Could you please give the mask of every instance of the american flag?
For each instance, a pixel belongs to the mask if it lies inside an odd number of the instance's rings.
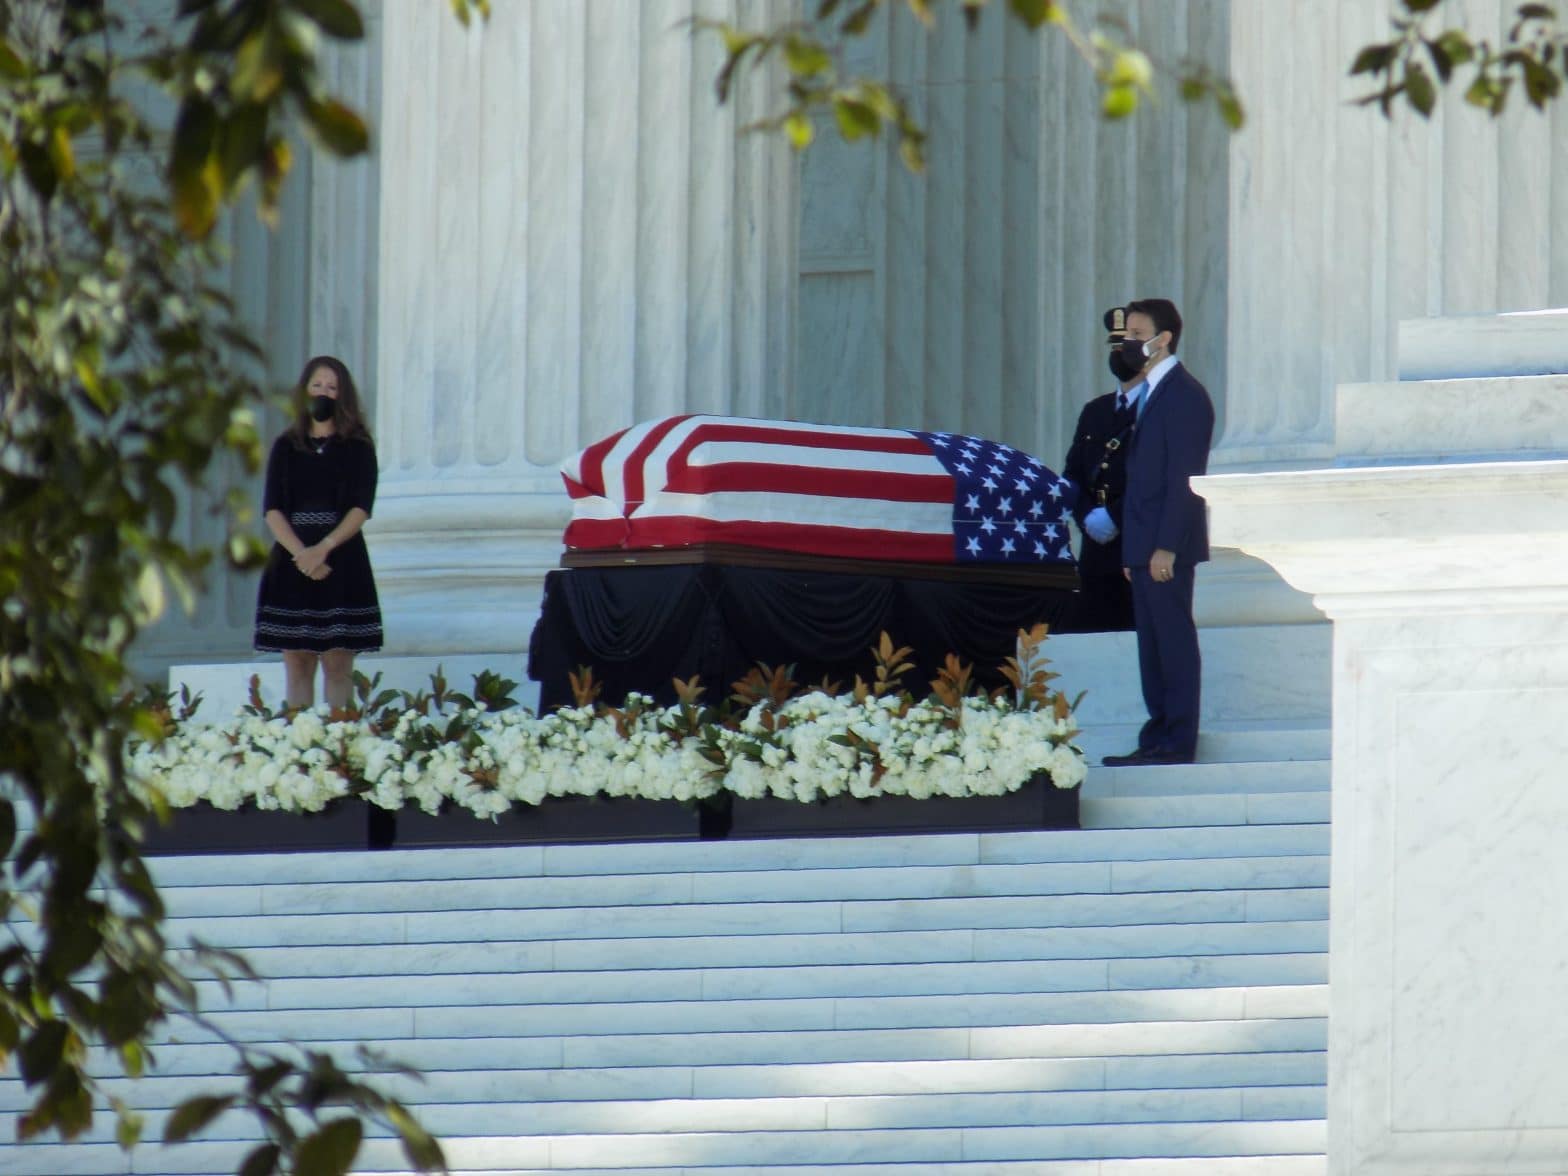
[[[1037,459],[1005,444],[959,434],[691,415],[648,421],[600,440],[567,460],[561,470],[574,510],[564,538],[568,549],[643,549],[724,543],[818,555],[931,563],[1072,564],[1067,518],[1076,490]]]

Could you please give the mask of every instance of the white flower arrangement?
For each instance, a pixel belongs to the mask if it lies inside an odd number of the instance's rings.
[[[1071,742],[1077,732],[1068,700],[1046,688],[1041,630],[1020,636],[1019,656],[1002,669],[1015,687],[988,695],[969,691],[968,670],[952,658],[923,702],[896,689],[904,655],[884,636],[873,686],[857,680],[854,693],[795,692],[784,671],[756,672],[736,685],[735,708],[702,707],[697,684],[677,682],[681,702],[664,708],[635,693],[618,709],[597,703],[590,674],[574,679],[579,704],[542,716],[520,707],[494,708],[484,700],[515,685],[486,674],[475,684],[480,701],[446,694],[439,677],[434,695],[383,694],[362,710],[334,716],[318,709],[273,716],[253,694],[253,706],[227,723],[207,726],[166,714],[164,739],[135,745],[129,753],[128,778],[135,792],[178,809],[204,802],[224,811],[247,807],[312,814],[349,795],[393,811],[412,804],[431,814],[453,807],[492,819],[515,805],[537,805],[549,796],[626,797],[694,802],[726,792],[740,798],[776,797],[808,803],[836,796],[995,796],[1016,790],[1042,772],[1059,788],[1076,788],[1086,776],[1085,758]],[[361,703],[370,703],[375,684],[361,683]]]

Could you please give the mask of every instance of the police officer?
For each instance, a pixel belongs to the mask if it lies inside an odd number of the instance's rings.
[[[1117,389],[1088,401],[1081,411],[1062,474],[1081,488],[1073,513],[1083,537],[1079,559],[1080,588],[1064,629],[1079,632],[1129,630],[1134,627],[1131,589],[1122,571],[1122,499],[1126,482],[1125,464],[1126,448],[1136,417],[1137,402],[1146,388],[1137,369],[1132,367],[1119,349],[1127,331],[1124,309],[1118,306],[1105,312],[1110,371],[1117,381]]]

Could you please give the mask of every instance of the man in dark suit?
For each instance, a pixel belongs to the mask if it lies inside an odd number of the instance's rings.
[[[1124,575],[1121,534],[1126,452],[1143,383],[1140,363],[1130,363],[1120,349],[1125,336],[1125,308],[1116,307],[1105,312],[1110,369],[1118,388],[1088,401],[1082,408],[1062,473],[1080,489],[1073,513],[1082,536],[1079,558],[1080,586],[1062,630],[1069,632],[1125,631],[1134,628],[1131,586]]]
[[[1140,732],[1137,749],[1126,755],[1105,757],[1104,764],[1114,766],[1192,762],[1196,751],[1200,701],[1201,659],[1192,608],[1195,566],[1209,558],[1205,503],[1190,487],[1190,478],[1205,473],[1214,424],[1214,407],[1204,387],[1176,360],[1183,325],[1175,304],[1163,299],[1147,299],[1128,304],[1123,351],[1132,362],[1141,359],[1144,391],[1128,448],[1127,478],[1122,517],[1123,560],[1133,596],[1142,688],[1149,719]]]

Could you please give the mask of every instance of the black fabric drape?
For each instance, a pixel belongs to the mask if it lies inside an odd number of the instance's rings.
[[[991,687],[1002,682],[995,668],[1014,651],[1017,631],[1041,621],[1055,625],[1071,596],[1068,591],[1021,586],[700,564],[694,565],[561,569],[547,575],[541,615],[530,642],[529,674],[541,686],[541,711],[572,702],[568,673],[585,664],[604,685],[602,700],[618,704],[631,689],[650,695],[663,704],[674,701],[673,678],[700,674],[710,702],[718,702],[755,663],[794,664],[796,680],[814,684],[826,676],[848,688],[857,673],[869,680],[875,672],[870,651],[883,631],[914,651],[903,685],[920,698],[950,651],[974,666],[978,680]]]

